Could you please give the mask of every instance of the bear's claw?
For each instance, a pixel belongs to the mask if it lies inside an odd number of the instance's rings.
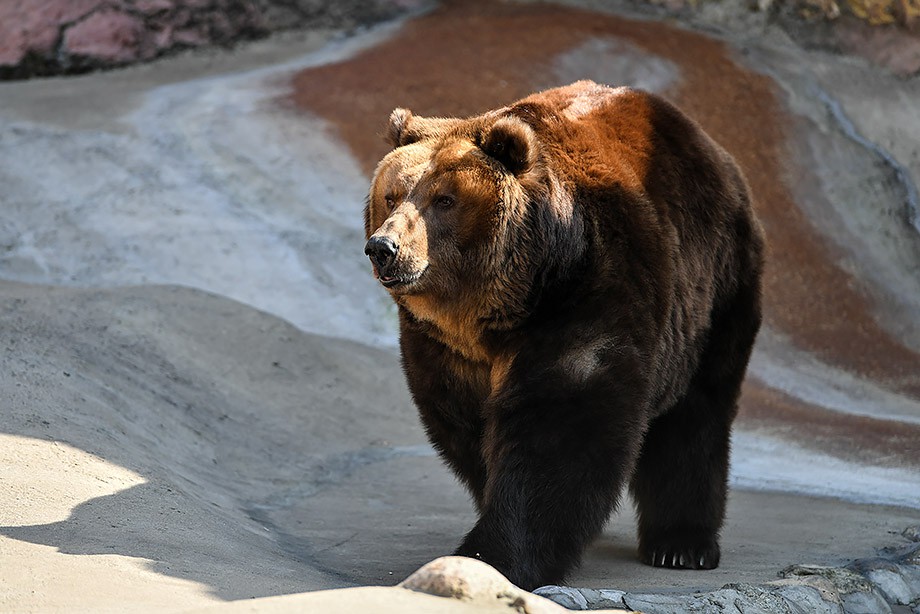
[[[673,545],[665,545],[640,554],[641,561],[650,566],[677,569],[715,569],[718,565],[720,557],[719,545],[714,543],[681,546]]]

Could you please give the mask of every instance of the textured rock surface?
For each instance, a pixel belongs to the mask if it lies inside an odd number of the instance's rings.
[[[25,2],[0,2],[0,79],[80,72],[97,68],[113,67],[150,59],[176,50],[213,45],[228,45],[237,41],[259,37],[271,32],[304,26],[350,28],[379,21],[419,5],[417,0],[353,0],[333,3],[316,0],[30,0]]]
[[[859,559],[844,567],[809,565],[794,565],[780,571],[781,580],[758,585],[747,583],[728,584],[719,590],[692,594],[678,593],[644,593],[551,586],[536,589],[536,593],[572,610],[594,610],[613,607],[624,607],[654,614],[677,614],[683,612],[718,612],[722,614],[874,614],[892,612],[894,607],[901,606],[917,609],[920,605],[920,544],[910,542],[883,549],[878,557]],[[911,534],[911,528],[905,531],[906,536]]]
[[[349,0],[329,3],[322,0],[32,0],[0,3],[0,79],[71,73],[129,64],[185,48],[231,44],[235,41],[259,37],[271,32],[308,26],[350,28],[376,22],[429,3],[425,0]],[[917,31],[920,9],[919,0],[759,0],[736,7],[731,3],[694,0],[621,0],[622,4],[636,8],[648,5],[692,21],[698,17],[693,12],[705,14],[704,20],[761,22],[776,17],[804,44],[861,55],[903,77],[920,72],[920,35]]]
[[[719,22],[722,27],[738,21],[743,7],[751,9],[745,18],[751,28],[763,28],[768,23],[781,24],[786,31],[806,46],[861,56],[897,75],[904,77],[919,74],[920,66],[920,0],[759,0],[743,3],[702,0],[641,0],[684,21],[698,22]]]

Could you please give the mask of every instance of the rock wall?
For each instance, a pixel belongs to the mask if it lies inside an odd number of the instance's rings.
[[[654,11],[667,14],[693,26],[730,31],[762,29],[768,23],[777,23],[802,47],[859,56],[899,77],[908,78],[920,74],[920,0],[752,0],[748,2],[733,0],[632,0],[626,3],[640,8],[644,5]]]
[[[85,72],[96,69],[117,67],[148,60],[184,49],[231,44],[286,29],[331,27],[349,29],[387,19],[427,3],[427,0],[344,0],[332,3],[321,0],[30,0],[29,2],[0,2],[0,80]],[[920,0],[754,0],[745,3],[734,0],[624,0],[618,3],[640,10],[648,5],[691,21],[706,13],[702,19],[724,25],[725,20],[749,22],[743,14],[755,13],[780,21],[801,44],[863,56],[902,77],[920,74]]]
[[[109,68],[147,60],[178,50],[214,45],[229,45],[237,41],[257,38],[274,31],[302,27],[332,27],[348,29],[389,18],[418,4],[412,0],[354,0],[334,3],[317,0],[31,0],[27,2],[0,2],[0,79],[13,79],[47,75],[80,73],[99,68]]]

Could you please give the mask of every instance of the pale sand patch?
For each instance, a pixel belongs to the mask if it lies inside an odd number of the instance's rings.
[[[0,612],[73,612],[78,611],[123,612],[127,603],[143,603],[145,608],[160,610],[176,610],[219,602],[203,584],[164,576],[151,570],[146,560],[111,554],[76,556],[62,552],[57,548],[0,536]],[[0,524],[6,527],[21,527],[66,521],[75,507],[91,499],[107,496],[146,482],[144,478],[134,472],[67,444],[0,433],[0,470],[2,489]]]

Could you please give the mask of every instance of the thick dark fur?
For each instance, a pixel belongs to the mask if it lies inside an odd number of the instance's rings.
[[[374,255],[375,272],[399,304],[402,358],[409,386],[431,441],[472,494],[481,516],[455,552],[487,561],[525,590],[560,581],[576,566],[587,543],[599,533],[628,483],[639,511],[639,557],[649,565],[711,569],[719,563],[719,534],[725,511],[730,429],[749,356],[761,319],[762,232],[752,210],[745,180],[730,156],[671,104],[652,94],[581,82],[534,95],[504,108],[465,120],[416,118],[406,110],[395,111],[387,135],[395,149],[378,166],[365,214],[368,239],[387,238],[396,248],[390,260]]]

